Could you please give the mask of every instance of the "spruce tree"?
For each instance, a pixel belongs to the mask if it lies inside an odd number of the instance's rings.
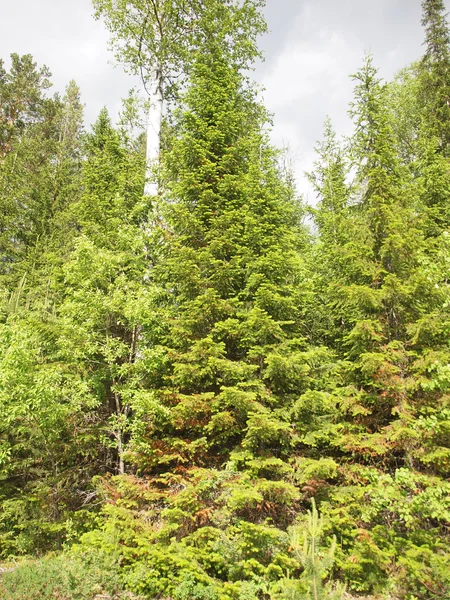
[[[448,231],[450,224],[450,203],[448,185],[449,172],[447,159],[450,152],[450,33],[444,6],[443,0],[426,0],[422,3],[423,15],[422,23],[425,29],[425,53],[419,66],[419,98],[421,107],[422,121],[419,133],[418,167],[423,179],[423,200],[427,208],[428,218],[427,236],[436,237],[444,230]]]
[[[85,137],[86,158],[82,170],[83,191],[78,202],[71,206],[71,217],[77,226],[78,234],[73,241],[73,247],[60,271],[65,293],[58,308],[62,326],[62,340],[66,353],[77,356],[80,370],[96,400],[98,429],[103,432],[103,469],[124,473],[125,438],[129,425],[131,382],[139,390],[140,376],[134,373],[140,324],[139,320],[141,296],[145,293],[144,279],[146,268],[145,234],[142,226],[148,207],[142,200],[145,165],[145,158],[132,141],[113,128],[108,112],[103,108],[90,134]]]
[[[432,133],[439,141],[441,152],[448,157],[450,138],[449,120],[450,116],[450,34],[443,0],[423,0],[422,5],[423,16],[422,23],[425,30],[425,53],[422,59],[421,69],[422,81],[422,93],[424,105],[424,116],[428,126],[428,133]]]
[[[350,213],[350,187],[347,181],[350,167],[348,154],[338,141],[329,118],[325,122],[323,139],[315,148],[317,158],[314,164],[314,168],[307,176],[317,195],[317,204],[311,211],[317,230],[317,238],[308,256],[314,292],[305,315],[310,333],[311,340],[333,346],[339,337],[341,324],[333,322],[334,313],[333,309],[331,288],[339,283],[340,278],[344,276],[352,244],[359,245],[357,226],[353,228]],[[350,251],[349,253],[342,250],[346,246]]]
[[[226,459],[231,449],[241,444],[251,452],[284,455],[288,450],[292,433],[283,416],[283,408],[296,385],[287,374],[296,369],[296,353],[305,345],[295,337],[299,316],[294,289],[300,273],[296,253],[302,238],[298,209],[288,198],[288,193],[278,174],[274,155],[261,131],[263,111],[255,102],[241,75],[221,57],[220,48],[214,47],[197,60],[183,111],[179,112],[170,149],[164,157],[166,184],[170,190],[169,203],[162,207],[164,225],[154,233],[161,237],[160,261],[153,274],[154,281],[161,287],[165,335],[154,340],[165,354],[164,369],[151,374],[158,383],[154,393],[169,414],[164,428],[151,425],[152,436],[148,440],[148,459],[157,466],[159,454],[155,449],[164,444],[164,460],[174,465],[193,461],[197,464],[213,465]]]
[[[69,205],[77,200],[80,187],[81,141],[83,111],[77,86],[74,82],[69,85],[64,96],[48,96],[47,91],[50,87],[49,72],[45,67],[39,70],[29,54],[23,57],[12,55],[11,73],[4,73],[0,86],[2,110],[0,125],[0,134],[3,139],[3,153],[0,171],[1,208],[0,241],[1,262],[0,267],[0,276],[8,294],[13,293],[25,272],[27,284],[31,284],[35,272],[46,262],[46,252],[53,252],[53,259],[65,253],[64,249],[71,234],[72,224],[64,222]]]
[[[443,554],[432,568],[429,556],[420,549],[426,538],[438,554],[445,544],[443,514],[434,522],[430,505],[421,511],[414,508],[405,516],[403,498],[407,491],[423,486],[418,494],[427,497],[435,490],[440,499],[445,495],[446,483],[435,476],[445,473],[447,452],[445,435],[427,433],[424,424],[433,415],[440,433],[447,427],[446,393],[440,385],[431,382],[442,369],[447,350],[442,349],[438,356],[432,348],[438,343],[441,322],[447,322],[444,295],[448,292],[430,277],[431,260],[422,231],[423,223],[417,182],[399,157],[385,88],[379,81],[371,60],[367,59],[356,79],[355,100],[351,107],[356,129],[351,149],[356,176],[346,209],[342,214],[343,230],[350,234],[340,242],[340,253],[324,245],[318,249],[334,267],[332,274],[322,277],[329,285],[319,289],[338,327],[334,329],[332,345],[339,359],[326,388],[328,399],[315,413],[314,433],[304,438],[304,445],[326,439],[329,447],[321,446],[333,463],[316,466],[317,472],[333,473],[332,464],[338,464],[347,486],[335,486],[321,507],[338,525],[334,533],[356,527],[358,513],[362,526],[356,542],[343,539],[336,561],[353,587],[367,591],[379,588],[389,556],[398,556],[406,544],[409,553],[423,556],[432,586],[438,588]],[[380,508],[388,504],[398,519],[411,519],[426,532],[436,526],[434,533],[412,540],[408,525],[393,525]],[[404,560],[403,564],[411,581],[416,581],[417,568],[413,561]],[[318,218],[323,221],[328,212],[320,206]],[[434,375],[429,362],[432,355],[437,362]],[[436,322],[436,310],[440,311],[442,321]],[[371,506],[367,510],[363,508],[365,501]]]

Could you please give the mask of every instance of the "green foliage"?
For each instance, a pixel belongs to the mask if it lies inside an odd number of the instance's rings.
[[[90,598],[103,592],[113,597],[218,600],[340,599],[346,595],[404,600],[439,600],[449,595],[450,347],[448,108],[449,36],[442,0],[424,0],[425,57],[388,84],[382,83],[369,56],[354,76],[353,135],[342,144],[328,120],[310,179],[317,195],[312,234],[301,224],[305,210],[266,133],[269,118],[244,70],[258,54],[254,39],[264,28],[259,1],[128,2],[95,0],[96,15],[105,19],[119,58],[146,80],[164,86],[160,94],[171,100],[162,128],[157,193],[151,200],[143,191],[146,182],[143,134],[134,135],[139,102],[130,94],[119,129],[103,109],[91,132],[81,136],[82,111],[76,84],[69,84],[64,98],[48,97],[48,72],[26,57],[13,56],[10,74],[0,65],[0,237],[2,289],[0,307],[0,552],[4,559],[61,551],[37,562],[27,561],[0,576],[0,592],[5,598]]]
[[[80,174],[82,115],[82,107],[78,88],[73,80],[67,87],[65,95],[49,97],[50,73],[46,67],[38,68],[30,55],[20,56],[12,53],[10,73],[6,72],[0,60],[0,251],[1,255],[0,272],[0,283],[6,286],[5,292],[11,294],[24,274],[28,273],[28,287],[32,285],[35,295],[39,295],[41,302],[46,293],[39,289],[37,273],[50,256],[53,262],[59,261],[72,234],[66,216],[66,209],[80,194]]]
[[[192,56],[198,48],[212,40],[219,42],[228,59],[241,66],[245,66],[259,55],[255,36],[266,31],[266,26],[260,10],[263,4],[260,0],[251,0],[243,3],[191,0],[183,3],[164,0],[150,7],[147,3],[141,0],[134,0],[131,4],[124,1],[93,0],[96,19],[102,18],[111,34],[111,43],[119,60],[125,64],[126,68],[140,75],[147,84],[152,77],[155,69],[161,70],[158,76],[163,78],[163,86],[166,93],[175,91],[174,80],[186,77],[190,70]]]
[[[118,565],[114,558],[90,551],[89,554],[49,556],[34,562],[24,562],[0,575],[0,592],[4,600],[52,600],[56,598],[63,600],[91,600],[95,597],[104,594],[114,598],[132,598],[128,595],[122,594],[123,590],[117,571]]]

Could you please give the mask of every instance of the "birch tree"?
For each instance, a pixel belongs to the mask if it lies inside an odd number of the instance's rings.
[[[111,46],[118,60],[123,63],[129,72],[139,75],[149,98],[146,153],[147,161],[147,176],[144,194],[148,196],[158,195],[160,184],[158,175],[152,171],[158,164],[161,146],[161,125],[167,100],[175,97],[178,89],[182,87],[188,73],[193,52],[205,39],[213,37],[221,42],[229,59],[242,64],[248,64],[260,54],[255,43],[257,36],[267,28],[260,12],[265,0],[132,0],[93,0],[96,18],[102,18],[111,35]]]

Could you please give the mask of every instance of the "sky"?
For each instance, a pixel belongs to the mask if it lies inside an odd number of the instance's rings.
[[[274,115],[272,138],[276,145],[288,148],[297,177],[299,190],[312,202],[311,193],[302,172],[311,168],[314,157],[314,145],[321,137],[324,120],[329,114],[338,133],[344,135],[351,133],[351,124],[347,114],[348,104],[352,97],[353,84],[350,77],[361,65],[365,52],[371,52],[383,78],[390,79],[399,70],[422,55],[421,0],[268,0],[265,12],[270,32],[260,42],[266,60],[257,66],[254,77],[265,89],[263,95],[266,106]],[[22,54],[31,53],[39,65],[46,64],[53,74],[54,89],[62,92],[69,81],[73,78],[81,88],[87,124],[93,122],[103,106],[107,106],[113,118],[117,116],[122,99],[137,81],[124,73],[108,49],[108,35],[102,23],[94,20],[90,0],[0,0],[0,56],[8,64],[8,57],[13,51]],[[446,0],[446,6],[450,11],[450,0]]]

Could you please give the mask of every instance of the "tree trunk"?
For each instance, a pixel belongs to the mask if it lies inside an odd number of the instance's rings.
[[[155,70],[151,83],[150,94],[150,104],[148,118],[147,133],[146,156],[147,165],[146,170],[146,182],[144,191],[144,195],[149,196],[156,196],[159,192],[159,161],[161,142],[161,127],[163,115],[164,102],[163,93],[163,78],[160,68]]]

